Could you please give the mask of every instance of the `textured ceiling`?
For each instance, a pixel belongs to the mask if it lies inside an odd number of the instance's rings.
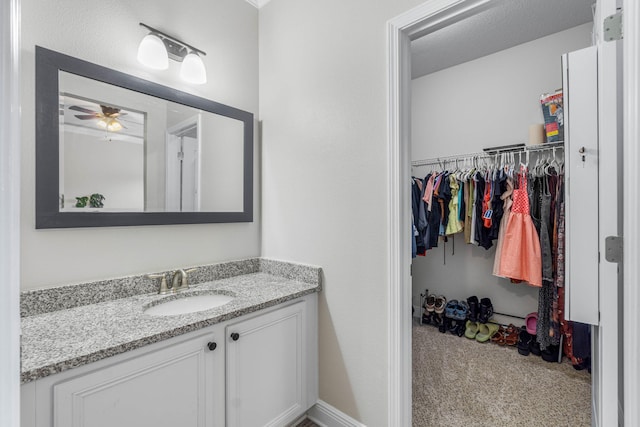
[[[486,10],[422,37],[412,42],[412,78],[416,78],[497,52],[536,39],[592,21],[592,5],[596,0],[494,0]]]

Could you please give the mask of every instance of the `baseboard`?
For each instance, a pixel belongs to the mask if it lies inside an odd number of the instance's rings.
[[[340,411],[322,400],[318,400],[318,402],[308,411],[307,416],[308,418],[321,427],[366,427],[366,426]]]

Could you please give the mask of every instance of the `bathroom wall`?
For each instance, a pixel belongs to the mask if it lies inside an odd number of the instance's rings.
[[[320,399],[370,427],[387,426],[388,388],[388,282],[387,127],[386,21],[419,4],[420,0],[355,0],[273,0],[260,10],[260,113],[263,146],[263,256],[321,265],[324,273],[323,291],[319,296],[319,357]]]
[[[591,46],[592,23],[588,23],[413,80],[412,85],[412,159],[416,160],[479,152],[484,148],[517,143],[528,143],[528,125],[544,122],[539,101],[539,95],[562,87],[561,54]],[[445,295],[449,299],[465,299],[472,295],[491,298],[495,311],[523,318],[530,312],[537,311],[538,289],[522,284],[512,284],[509,280],[492,276],[495,246],[488,250],[465,244],[462,235],[456,235],[446,244],[440,243],[438,247],[427,252],[426,256],[413,259],[413,306],[419,306],[420,294],[426,292]],[[424,177],[431,169],[427,167],[413,167],[413,175]],[[498,322],[510,322],[519,320],[497,318]],[[532,154],[531,163],[537,158]]]
[[[27,289],[94,280],[260,255],[260,156],[256,143],[254,177],[254,223],[35,230],[35,66],[34,46],[38,45],[254,113],[258,113],[258,11],[247,2],[238,0],[190,0],[188,4],[163,0],[145,0],[139,1],[107,0],[96,2],[77,0],[46,1],[22,0],[22,165],[21,226],[22,289]],[[184,83],[178,78],[179,64],[171,60],[169,71],[154,71],[145,68],[136,61],[137,45],[147,32],[138,23],[143,22],[196,46],[208,54],[203,58],[208,72],[208,83],[200,86]]]

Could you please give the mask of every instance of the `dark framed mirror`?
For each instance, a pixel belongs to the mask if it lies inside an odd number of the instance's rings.
[[[243,222],[253,222],[253,114],[222,104],[69,56],[36,46],[36,229],[57,228]]]

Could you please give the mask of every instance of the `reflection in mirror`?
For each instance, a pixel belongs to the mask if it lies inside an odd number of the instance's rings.
[[[144,94],[61,71],[59,81],[61,112],[60,117],[59,158],[60,212],[104,212],[237,212],[243,210],[243,122]],[[97,193],[104,197],[101,208],[77,200]]]
[[[253,222],[253,114],[232,107],[36,46],[36,228],[100,227],[113,226],[247,222]]]

